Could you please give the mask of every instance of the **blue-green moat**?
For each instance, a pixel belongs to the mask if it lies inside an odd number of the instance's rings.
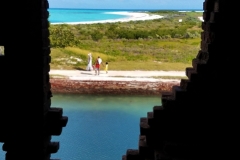
[[[52,154],[51,158],[58,158],[62,160],[120,160],[125,153],[127,149],[138,149],[138,138],[140,133],[140,129],[139,125],[140,121],[140,117],[146,117],[148,112],[152,111],[154,106],[161,105],[161,96],[108,96],[104,95],[100,96],[94,95],[64,94],[53,94],[51,107],[58,107],[63,108],[63,116],[67,116],[69,119],[67,126],[63,128],[62,134],[59,136],[53,136],[52,141],[60,141],[60,148],[56,154]],[[0,151],[0,159],[4,159],[5,151]]]

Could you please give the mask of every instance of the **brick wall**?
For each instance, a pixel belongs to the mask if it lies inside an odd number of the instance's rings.
[[[173,85],[179,85],[179,82],[175,81],[169,82],[153,82],[131,81],[89,81],[91,80],[85,81],[62,79],[50,79],[51,85],[51,91],[54,93],[67,93],[88,94],[115,94],[136,95],[159,95],[161,92],[166,91],[170,91]]]

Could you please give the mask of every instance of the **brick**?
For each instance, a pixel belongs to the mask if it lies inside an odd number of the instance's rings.
[[[153,118],[157,118],[161,116],[162,116],[163,112],[163,105],[159,106],[154,106],[153,111]]]
[[[42,29],[50,28],[49,27],[49,23],[48,19],[42,19]]]
[[[145,135],[149,134],[149,132],[150,126],[148,125],[147,118],[141,118],[140,121],[140,135]]]
[[[211,13],[207,11],[204,11],[203,14],[203,20],[207,22],[208,20],[209,22],[210,16]]]
[[[163,151],[159,150],[155,150],[154,153],[154,157],[155,159],[153,160],[173,160],[173,158],[171,158],[171,157],[164,154]],[[176,160],[175,158],[174,160]]]
[[[221,14],[217,12],[211,12],[210,16],[209,21],[213,23],[218,23],[221,19]]]
[[[203,3],[203,10],[206,11],[212,11],[213,10],[214,2],[210,0],[209,2],[209,0],[205,0]]]
[[[139,156],[139,151],[135,149],[128,149],[126,153],[126,156],[127,160],[143,160],[145,159],[141,159],[140,154]]]
[[[147,115],[147,122],[150,127],[154,125],[154,123],[153,112],[148,112]]]
[[[42,29],[42,36],[47,37],[51,36],[50,35],[50,31],[47,29]]]
[[[205,51],[200,50],[197,55],[196,60],[197,58],[199,62],[207,62],[207,61],[209,57],[209,53],[207,52],[203,52]],[[194,66],[194,68],[195,68],[195,67]]]
[[[46,46],[42,47],[42,52],[43,56],[45,56],[50,55],[51,51],[49,46]]]
[[[49,11],[45,10],[42,10],[42,14],[41,17],[47,19],[48,19],[49,15]]]
[[[56,153],[59,149],[59,142],[50,142],[47,147],[47,152],[50,153]]]
[[[162,106],[164,107],[164,110],[169,110],[173,109],[177,107],[176,105],[176,101],[173,99],[169,99],[167,100],[162,102]]]
[[[220,11],[219,6],[219,2],[217,1],[215,1],[213,9],[214,12],[219,12]]]
[[[48,9],[49,8],[49,4],[47,0],[43,0],[41,1],[42,5],[43,10],[44,9]]]
[[[186,90],[188,84],[190,80],[188,79],[181,79],[180,86],[184,89]]]
[[[186,70],[186,76],[190,79],[191,79],[191,75],[194,74],[196,74],[197,73],[195,69],[191,67],[187,67]]]
[[[101,94],[122,95],[160,95],[164,91],[170,91],[172,86],[175,85],[179,84],[179,82],[155,82],[147,84],[150,86],[154,86],[156,85],[157,90],[152,90],[152,88],[151,87],[145,88],[140,88],[143,87],[142,82],[136,81],[127,81],[121,82],[121,84],[119,87],[119,83],[117,83],[113,81],[100,81],[88,80],[84,81],[83,79],[82,81],[63,79],[58,79],[54,78],[56,79],[50,79],[51,85],[51,91],[54,93],[68,93],[89,94]],[[136,87],[128,88],[129,84]]]
[[[173,99],[178,100],[184,98],[184,97],[186,93],[186,91],[182,88],[180,87],[182,86],[174,86],[172,87],[173,93]]]
[[[146,137],[144,136],[140,136],[139,139],[139,154],[140,156],[145,158],[146,159],[150,159],[154,158],[154,150],[150,147],[147,145],[146,141]]]
[[[122,158],[122,160],[127,160],[127,159],[126,155],[123,155]]]

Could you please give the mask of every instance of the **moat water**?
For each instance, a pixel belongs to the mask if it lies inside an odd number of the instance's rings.
[[[139,125],[140,121],[140,117],[146,117],[148,112],[152,111],[154,105],[161,105],[161,100],[160,96],[102,96],[84,95],[62,94],[54,94],[52,98],[52,107],[59,107],[63,108],[64,116],[68,116],[69,120],[67,126],[63,128],[62,134],[59,136],[53,136],[52,141],[60,141],[60,147],[59,151],[51,156],[51,158],[58,158],[62,160],[121,160],[122,156],[126,154],[127,149],[138,149],[138,138],[140,133],[140,129]],[[0,150],[0,159],[4,159],[5,152]]]

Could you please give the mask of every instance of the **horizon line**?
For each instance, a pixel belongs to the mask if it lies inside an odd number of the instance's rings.
[[[170,10],[168,11],[175,10],[204,10],[202,9],[198,9],[194,8],[186,9],[187,8],[183,9],[176,9],[178,8],[174,9],[152,9],[154,8],[150,9],[152,8],[147,9],[145,8],[146,9],[142,8],[143,9],[137,8],[139,9],[133,8],[134,9],[126,8],[113,8],[115,9],[111,8],[76,8],[72,7],[74,8],[69,8],[55,7],[49,7],[49,9],[87,9],[92,10],[90,9],[94,10],[92,9],[105,10],[105,9],[112,10]]]

